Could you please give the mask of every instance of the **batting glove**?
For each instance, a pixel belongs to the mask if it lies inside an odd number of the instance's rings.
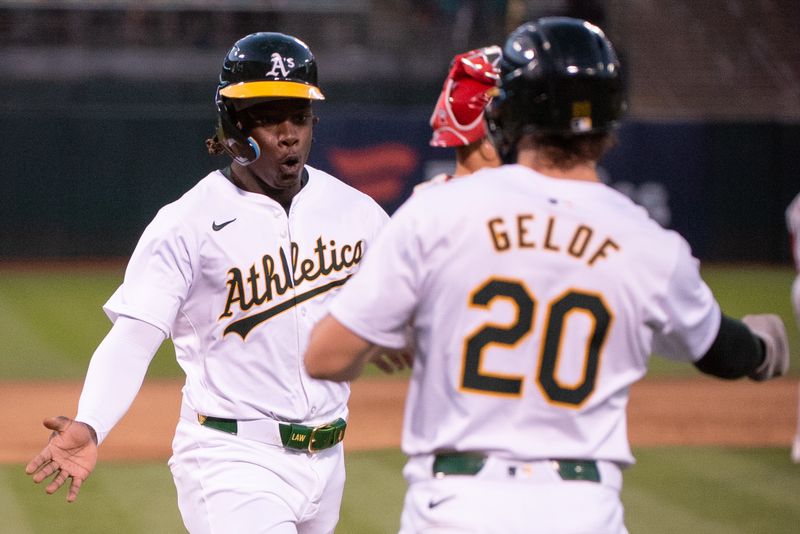
[[[780,317],[773,314],[755,314],[743,316],[742,320],[750,329],[754,333],[763,341],[765,349],[765,358],[761,365],[747,376],[756,381],[762,381],[784,375],[789,367],[789,350],[788,339],[785,327]]]

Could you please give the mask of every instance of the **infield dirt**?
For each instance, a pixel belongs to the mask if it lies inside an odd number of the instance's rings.
[[[646,379],[633,387],[628,411],[630,440],[633,446],[678,445],[790,446],[798,421],[798,379],[782,378],[767,384],[758,384],[747,381],[727,382],[701,377],[689,379]],[[0,435],[0,462],[24,464],[37,453],[46,442],[48,432],[41,424],[42,419],[54,415],[74,415],[81,386],[78,382],[0,382],[0,403],[3,413],[3,431]],[[181,382],[148,380],[144,385],[131,409],[101,447],[100,460],[165,460],[169,457],[172,436],[179,413]],[[348,451],[399,447],[403,407],[407,384],[405,380],[379,379],[361,379],[353,382],[350,406],[351,412],[345,445]]]

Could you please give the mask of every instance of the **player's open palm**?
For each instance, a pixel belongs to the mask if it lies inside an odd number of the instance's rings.
[[[67,502],[73,502],[77,498],[81,485],[95,467],[97,459],[97,449],[96,438],[91,428],[87,425],[63,416],[47,418],[43,422],[44,426],[53,431],[46,447],[26,465],[26,473],[32,476],[35,483],[40,483],[52,475],[55,475],[46,488],[46,493],[51,494],[58,490],[69,478],[71,481],[67,497]]]

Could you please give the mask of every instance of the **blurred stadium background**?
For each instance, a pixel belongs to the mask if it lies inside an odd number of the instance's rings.
[[[4,218],[0,241],[0,258],[126,257],[155,211],[225,160],[205,155],[204,140],[211,134],[214,120],[212,98],[222,58],[235,39],[253,31],[278,30],[304,39],[318,55],[321,85],[329,99],[317,107],[321,121],[311,161],[372,195],[392,212],[415,184],[451,164],[451,151],[427,147],[430,132],[427,121],[453,54],[501,41],[521,21],[545,15],[564,14],[586,18],[602,26],[616,45],[628,74],[630,112],[621,133],[622,145],[605,159],[607,180],[647,207],[657,220],[682,232],[703,260],[789,263],[789,250],[782,212],[800,186],[797,160],[800,144],[800,3],[795,0],[507,0],[3,0],[0,6],[0,127],[5,134],[0,150],[3,166],[0,188]]]
[[[794,0],[215,0],[0,0],[0,158],[1,162],[0,297],[0,413],[6,422],[16,407],[3,403],[3,382],[30,380],[43,396],[49,379],[80,380],[94,346],[110,326],[99,308],[121,279],[123,261],[156,211],[227,160],[206,155],[204,144],[215,122],[213,95],[223,55],[235,40],[253,31],[281,31],[303,38],[318,56],[321,86],[328,99],[316,108],[321,117],[310,162],[367,192],[391,212],[407,197],[415,184],[453,164],[450,150],[429,148],[428,119],[453,56],[468,49],[500,42],[520,22],[546,15],[572,15],[600,24],[616,45],[627,72],[630,111],[620,132],[621,144],[602,163],[607,181],[647,208],[656,220],[686,236],[698,257],[712,267],[703,272],[726,310],[736,317],[749,311],[776,311],[791,325],[788,292],[793,274],[783,213],[800,186],[800,2]],[[754,533],[798,532],[800,472],[788,462],[788,443],[783,448],[637,448],[640,464],[626,475],[625,501],[630,532]],[[0,466],[0,532],[181,532],[171,480],[163,463],[104,462],[72,507],[35,489],[17,464]],[[404,489],[399,450],[350,453],[340,533],[384,533],[395,529]],[[174,379],[180,375],[167,343],[150,369],[150,379]],[[98,262],[90,269],[46,266],[55,259],[110,260],[111,269]],[[697,374],[654,361],[655,380]],[[790,339],[797,353],[799,333],[793,329]],[[800,366],[795,354],[793,381]]]

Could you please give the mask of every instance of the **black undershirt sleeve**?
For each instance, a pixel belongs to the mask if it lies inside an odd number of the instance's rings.
[[[704,356],[694,364],[701,372],[725,379],[736,379],[748,375],[762,364],[765,356],[765,347],[763,341],[757,336],[742,322],[722,314],[720,328],[716,338],[711,346]]]

